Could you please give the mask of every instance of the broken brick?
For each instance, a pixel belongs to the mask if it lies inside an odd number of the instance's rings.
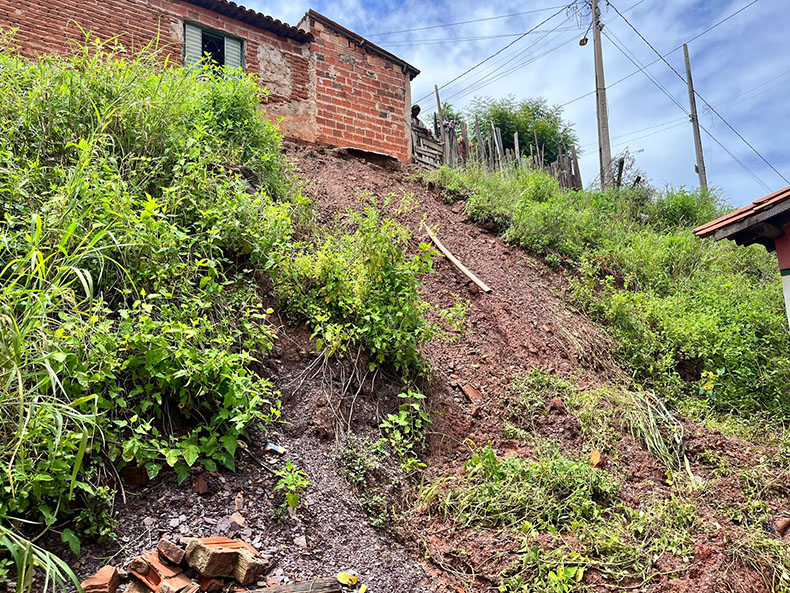
[[[473,386],[467,382],[462,388],[462,390],[472,403],[477,404],[484,398],[481,392]]]
[[[174,543],[162,537],[157,546],[157,549],[161,557],[165,560],[175,565],[179,565],[182,561],[185,555],[185,550]]]
[[[143,575],[147,574],[149,568],[148,564],[143,557],[137,557],[130,561],[128,568],[132,573],[138,573]]]
[[[85,593],[115,593],[120,584],[120,577],[116,568],[112,566],[108,565],[103,567],[96,573],[90,577],[81,582],[81,587]]]
[[[162,581],[173,577],[183,572],[181,568],[171,566],[163,563],[159,558],[158,552],[154,550],[141,557],[148,567],[146,571],[143,572],[133,569],[130,564],[130,573],[137,577],[152,591],[158,591]]]
[[[134,578],[127,584],[124,593],[147,593],[150,591],[148,587],[140,581]]]
[[[207,593],[221,593],[224,588],[224,582],[220,579],[198,575],[197,580],[200,590],[201,591]]]

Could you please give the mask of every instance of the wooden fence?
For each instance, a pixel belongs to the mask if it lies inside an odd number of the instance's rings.
[[[545,162],[545,146],[539,144],[537,133],[529,142],[529,157],[525,145],[520,144],[518,132],[514,133],[514,149],[504,148],[501,129],[495,126],[493,122],[482,123],[475,116],[474,127],[474,142],[470,141],[469,130],[466,122],[448,121],[435,121],[433,135],[424,127],[412,126],[413,154],[416,163],[429,168],[437,168],[443,164],[450,166],[463,166],[470,162],[475,162],[492,171],[508,171],[523,167],[542,171],[557,178],[561,187],[576,189],[583,188],[575,147],[558,146],[558,159],[550,163]],[[489,126],[484,136],[481,128],[483,124]]]

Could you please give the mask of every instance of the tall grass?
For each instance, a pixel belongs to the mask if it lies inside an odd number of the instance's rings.
[[[650,190],[567,191],[559,188],[555,180],[541,173],[524,170],[502,175],[471,167],[464,169],[442,169],[424,174],[425,179],[444,185],[454,194],[466,197],[466,212],[479,223],[495,222],[505,238],[545,258],[548,263],[567,270],[579,303],[608,326],[618,343],[619,355],[632,368],[636,380],[677,402],[690,396],[703,398],[717,411],[769,412],[786,416],[790,407],[790,343],[775,259],[760,246],[743,247],[695,238],[690,229],[726,211],[714,193],[672,189],[657,192]]]
[[[244,261],[269,262],[277,246],[287,244],[308,210],[280,153],[280,134],[259,113],[261,91],[256,81],[240,72],[169,68],[152,47],[134,56],[119,48],[91,42],[69,58],[24,61],[7,48],[0,56],[0,367],[0,543],[11,555],[0,559],[0,575],[15,574],[19,589],[47,587],[61,591],[68,576],[67,566],[33,543],[47,530],[56,530],[77,555],[81,539],[110,537],[114,523],[106,461],[142,467],[152,478],[165,466],[172,466],[182,479],[193,465],[233,467],[237,441],[251,426],[279,415],[277,397],[269,380],[256,374],[250,364],[271,346],[273,337],[256,291],[257,281]],[[247,181],[233,171],[240,167],[253,172],[261,185],[251,193]],[[32,581],[38,567],[44,576]]]

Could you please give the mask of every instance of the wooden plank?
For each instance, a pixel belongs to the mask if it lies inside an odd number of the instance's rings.
[[[342,593],[343,589],[336,577],[326,577],[303,582],[249,590],[249,593]]]
[[[444,147],[443,152],[444,161],[446,164],[447,158],[447,153],[445,139],[444,123],[438,85],[435,85],[435,94],[437,105],[437,110],[439,122],[440,133],[439,137],[440,141]]]
[[[575,147],[573,144],[570,148],[571,152],[574,171],[575,187],[578,191],[583,189],[582,179]]]
[[[518,131],[514,131],[514,144],[515,150],[516,162],[519,167],[521,166],[521,157],[520,153],[519,140]]]
[[[478,150],[478,159],[481,164],[485,164],[487,161],[487,155],[485,145],[481,133],[480,129],[478,116],[476,114],[475,119],[475,132]]]
[[[471,145],[469,140],[468,129],[466,122],[461,122],[461,137],[463,144],[464,150],[464,154],[462,155],[464,163],[465,164],[470,157],[470,151]]]
[[[434,234],[427,225],[424,225],[427,233],[436,246],[448,259],[458,269],[478,286],[484,293],[491,293],[492,289],[490,288],[459,261],[440,241]]]
[[[496,133],[499,152],[502,159],[504,159],[505,155],[505,153],[503,141],[502,136],[501,129],[497,127],[496,129]]]

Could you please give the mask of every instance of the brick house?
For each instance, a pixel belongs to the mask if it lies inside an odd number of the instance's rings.
[[[307,12],[297,28],[227,0],[0,0],[0,27],[16,29],[15,41],[23,55],[33,57],[43,54],[66,54],[74,49],[74,43],[84,39],[84,30],[101,39],[115,38],[128,49],[139,48],[154,40],[171,61],[189,65],[208,52],[220,65],[239,66],[257,75],[270,92],[265,107],[268,118],[279,121],[283,136],[316,143],[361,149],[386,154],[405,162],[411,161],[410,82],[420,72],[413,66],[313,10]]]

